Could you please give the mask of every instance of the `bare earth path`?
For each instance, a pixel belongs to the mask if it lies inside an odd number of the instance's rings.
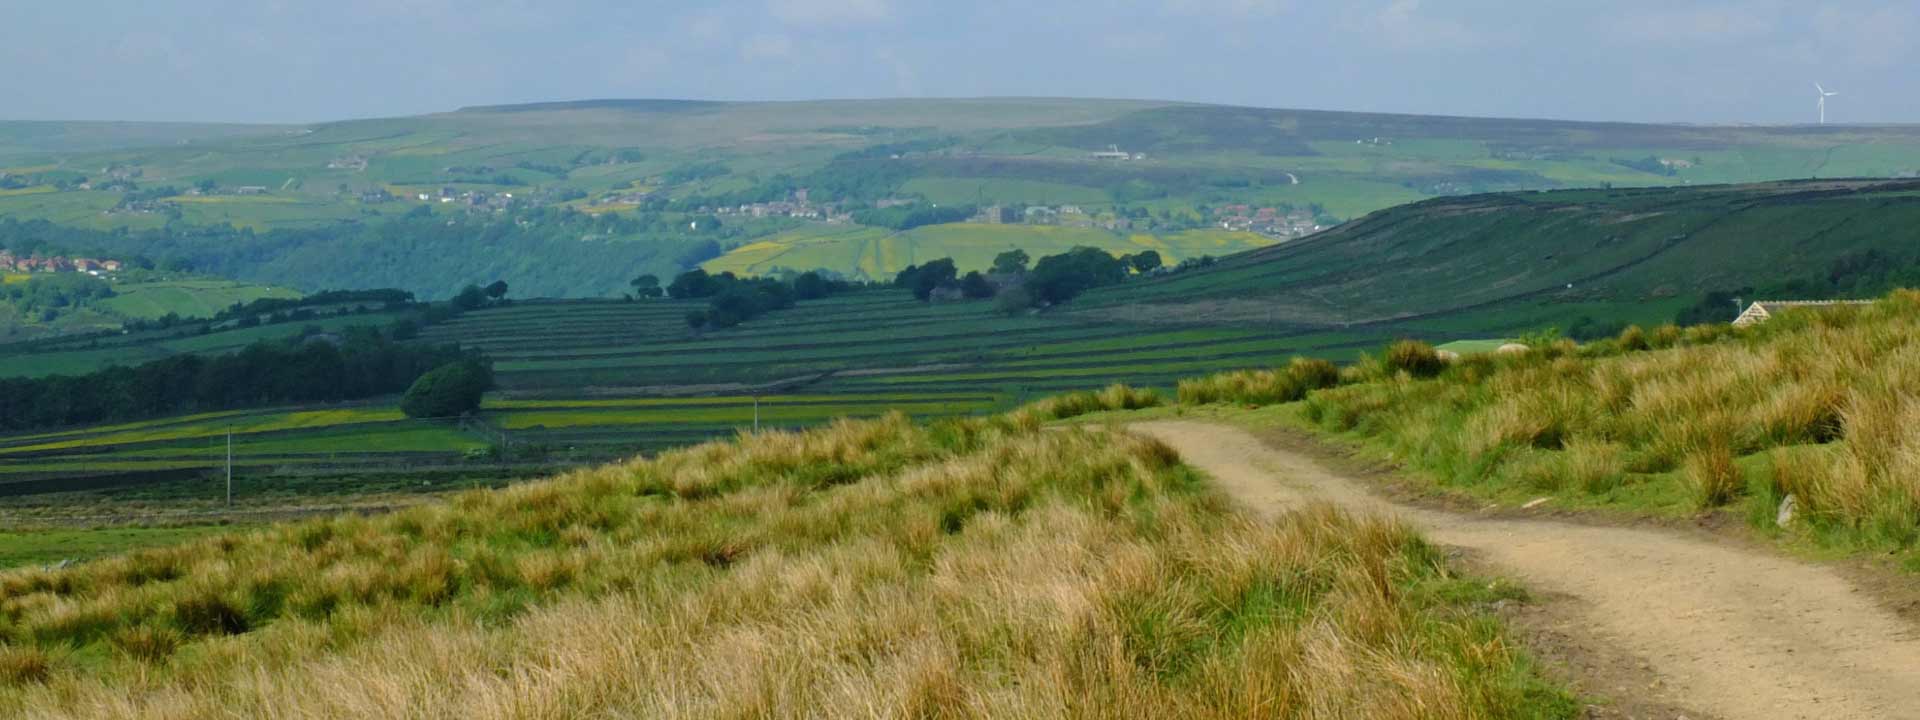
[[[1188,463],[1210,474],[1225,491],[1261,513],[1272,514],[1316,500],[1397,515],[1413,523],[1436,543],[1468,549],[1538,591],[1575,597],[1582,638],[1634,656],[1657,677],[1660,700],[1730,720],[1750,718],[1879,718],[1920,720],[1920,639],[1911,625],[1876,604],[1834,571],[1789,559],[1660,530],[1586,526],[1547,521],[1484,518],[1394,504],[1373,495],[1360,482],[1302,454],[1270,446],[1243,429],[1201,422],[1157,421],[1130,426],[1177,449]]]

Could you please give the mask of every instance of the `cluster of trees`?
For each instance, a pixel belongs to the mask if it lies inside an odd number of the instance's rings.
[[[450,304],[458,313],[506,303],[505,297],[509,290],[509,284],[502,280],[497,280],[483,287],[476,284],[468,284],[452,298]]]
[[[700,268],[679,274],[663,291],[666,295],[675,299],[709,299],[709,308],[689,312],[686,318],[689,326],[697,329],[731,327],[768,311],[792,307],[796,301],[822,298],[850,288],[850,284],[828,278],[817,272],[801,273],[789,279],[771,278],[739,278],[729,271],[711,275]],[[651,279],[651,288],[658,290],[658,279],[644,275],[633,282],[638,290]]]
[[[1077,247],[1064,253],[1043,257],[1028,270],[1029,255],[1022,250],[1011,250],[997,255],[988,275],[974,271],[961,276],[950,257],[906,268],[895,276],[893,286],[911,290],[917,299],[924,301],[943,291],[969,299],[995,298],[997,309],[1010,313],[1032,307],[1042,307],[1066,302],[1089,289],[1121,283],[1133,273],[1150,273],[1164,266],[1161,256],[1154,250],[1117,257],[1097,248]]]
[[[276,313],[290,312],[297,309],[341,305],[359,305],[390,310],[400,309],[414,304],[414,294],[404,290],[388,288],[365,290],[331,290],[309,294],[299,298],[259,298],[246,303],[235,303],[216,314],[214,320],[227,320],[252,315],[270,315]]]
[[[0,379],[0,429],[33,430],[94,423],[130,421],[166,415],[286,403],[333,402],[402,392],[429,370],[457,362],[486,366],[486,358],[455,345],[431,346],[400,344],[373,328],[349,328],[336,342],[312,334],[288,341],[255,343],[237,352],[212,357],[184,354],[131,367],[117,366],[82,375]]]
[[[479,409],[485,392],[494,388],[494,378],[490,365],[479,359],[467,358],[445,364],[425,373],[410,385],[402,397],[399,407],[406,416],[413,418],[449,418],[465,415]]]
[[[881,209],[869,209],[857,210],[852,213],[852,220],[862,225],[887,228],[902,231],[922,226],[965,221],[978,211],[972,205],[946,206],[912,204]]]
[[[0,285],[0,296],[27,315],[38,315],[42,321],[49,321],[65,310],[84,306],[95,300],[113,297],[115,293],[109,283],[89,275],[78,273],[34,274],[26,282]]]

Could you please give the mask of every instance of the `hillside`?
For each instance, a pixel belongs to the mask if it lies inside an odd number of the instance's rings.
[[[724,330],[691,330],[685,316],[706,306],[698,301],[528,301],[474,311],[423,329],[420,340],[476,348],[492,357],[499,389],[486,403],[481,424],[457,427],[401,419],[386,400],[351,406],[281,407],[0,439],[0,489],[20,495],[79,480],[114,487],[178,479],[223,466],[225,433],[236,432],[236,461],[250,482],[324,489],[336,477],[383,486],[411,477],[486,482],[723,436],[743,427],[805,427],[842,415],[871,416],[894,409],[919,417],[980,414],[1057,392],[1121,382],[1164,388],[1196,374],[1263,365],[1296,353],[1346,361],[1402,337],[1499,342],[1552,327],[1585,338],[1610,335],[1629,323],[1655,325],[1692,312],[1699,322],[1724,322],[1735,314],[1731,297],[1708,302],[1705,293],[1723,290],[1749,298],[1870,296],[1916,280],[1915,187],[1905,182],[1822,182],[1659,191],[1562,191],[1443,199],[1379,213],[1322,235],[1100,289],[1043,312],[1002,315],[988,301],[920,303],[901,290],[876,290],[802,302]],[[45,342],[0,351],[0,376],[76,373],[183,353],[230,353],[253,342],[394,320],[388,313],[198,333],[167,331]]]
[[[37,122],[0,120],[0,158],[11,156],[53,157],[141,148],[180,146],[264,136],[297,130],[288,126],[200,123],[148,122]],[[60,157],[53,165],[64,165],[67,161]]]
[[[1714,127],[1409,116],[1072,99],[970,99],[764,103],[601,101],[476,108],[425,116],[325,123],[290,131],[192,139],[191,144],[88,151],[59,133],[15,133],[29,151],[0,164],[0,218],[51,220],[65,228],[149,230],[129,237],[78,234],[62,240],[186,262],[237,279],[294,285],[299,288],[400,286],[432,298],[447,296],[465,283],[503,279],[547,296],[605,296],[639,272],[667,274],[737,247],[743,253],[715,267],[762,268],[767,244],[843,228],[852,209],[896,201],[1001,209],[1037,224],[1011,242],[1045,244],[1049,233],[1070,229],[1117,251],[1141,235],[1172,236],[1224,222],[1223,209],[1242,205],[1300,214],[1307,228],[1422,199],[1504,190],[1706,184],[1813,177],[1892,176],[1920,171],[1920,127]],[[394,250],[407,269],[403,284],[356,259],[391,236],[424,234],[402,218],[419,211],[456,224],[464,243],[414,243]],[[858,254],[843,248],[789,258],[852,276],[862,272]],[[978,256],[1010,239],[970,235],[954,253]],[[595,224],[544,214],[569,210],[622,220]],[[537,267],[511,261],[531,254],[547,260]],[[1297,236],[1296,229],[1267,232],[1273,240]]]
[[[1263,522],[1232,508],[1160,443],[1090,431],[1043,431],[1065,405],[1054,403],[1003,416],[919,426],[897,416],[796,434],[768,432],[374,516],[345,515],[268,527],[66,567],[0,572],[0,713],[17,716],[279,715],[293,717],[761,716],[1044,717],[1079,711],[1119,717],[1235,717],[1271,713],[1389,718],[1574,718],[1579,704],[1547,681],[1489,608],[1521,598],[1510,586],[1455,574],[1446,557],[1394,522],[1313,508]],[[1081,411],[1153,401],[1121,390],[1073,403]]]
[[[1471,321],[1489,329],[1507,326],[1500,316],[1565,324],[1584,314],[1602,318],[1650,305],[1696,302],[1711,290],[1757,298],[1818,298],[1870,295],[1920,279],[1920,181],[1820,181],[1689,188],[1551,191],[1437,199],[1381,211],[1310,238],[1227,257],[1215,265],[1089,294],[1075,311],[1174,322],[1278,322],[1340,327],[1379,324],[1437,328]],[[1729,301],[1722,314],[1731,319],[1735,307]]]

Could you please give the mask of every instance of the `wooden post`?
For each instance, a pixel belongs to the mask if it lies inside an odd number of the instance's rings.
[[[226,504],[229,508],[232,506],[233,492],[233,455],[232,434],[231,429],[227,434],[226,483]]]

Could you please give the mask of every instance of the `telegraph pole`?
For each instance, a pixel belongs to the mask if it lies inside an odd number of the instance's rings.
[[[753,395],[753,432],[757,435],[760,430],[760,417],[758,399],[757,395]]]

